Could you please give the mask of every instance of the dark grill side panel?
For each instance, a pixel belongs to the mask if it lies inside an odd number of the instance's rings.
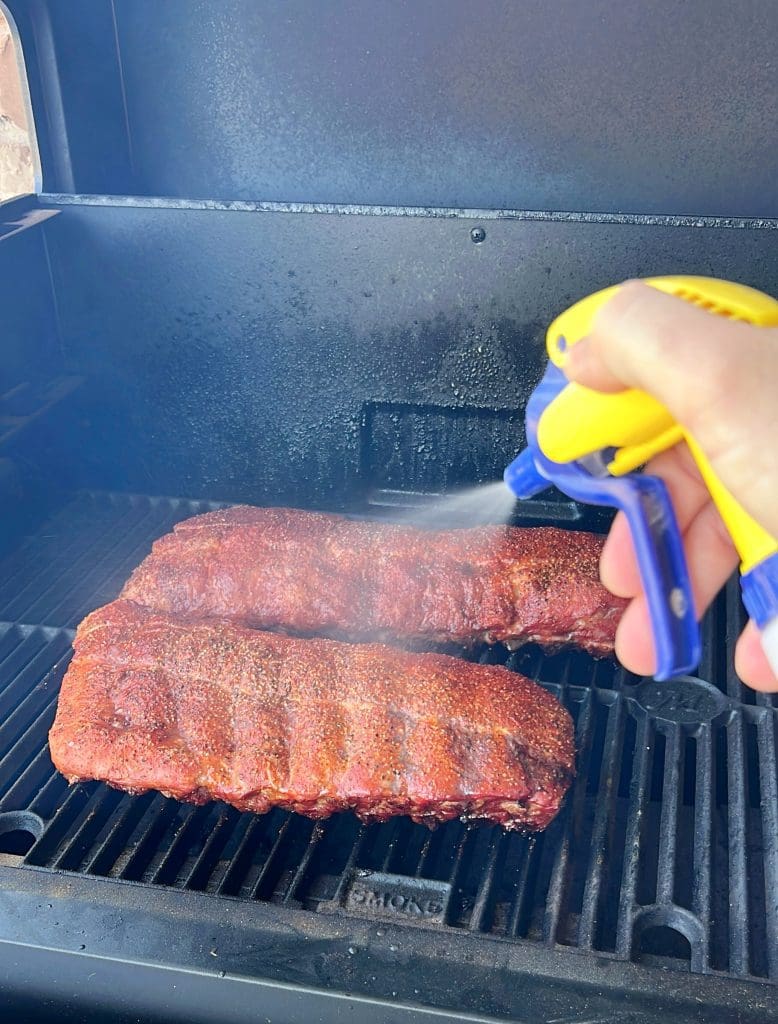
[[[151,793],[133,798],[96,782],[69,787],[51,766],[46,742],[75,624],[87,610],[111,598],[154,539],[178,520],[211,506],[173,500],[84,493],[67,506],[2,566],[2,579],[24,579],[26,587],[0,589],[3,613],[36,614],[43,624],[0,624],[0,858],[7,863],[301,908],[322,914],[354,913],[560,949],[569,948],[697,973],[720,972],[742,978],[778,980],[778,788],[776,782],[777,712],[768,699],[751,696],[706,652],[712,684],[693,681],[662,688],[632,679],[608,661],[594,662],[580,653],[547,657],[531,647],[512,655],[500,648],[478,650],[473,656],[535,677],[569,707],[576,724],[579,771],[562,813],[545,833],[530,837],[452,823],[431,832],[404,819],[367,827],[348,814],[317,823],[278,810],[264,816],[242,815],[222,804],[193,808]],[[713,622],[731,614],[732,594],[712,611]]]

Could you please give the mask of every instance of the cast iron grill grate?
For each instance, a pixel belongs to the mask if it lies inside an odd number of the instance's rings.
[[[79,496],[9,558],[0,576],[0,727],[0,860],[25,867],[107,877],[131,883],[207,893],[222,898],[285,904],[324,914],[352,914],[577,950],[686,970],[778,982],[778,715],[772,698],[747,692],[727,668],[741,615],[734,590],[720,599],[705,624],[706,650],[701,672],[707,680],[661,688],[630,678],[610,662],[594,662],[581,654],[546,656],[531,647],[512,655],[502,648],[475,650],[473,658],[505,664],[538,680],[568,705],[576,724],[580,767],[563,812],[545,833],[532,838],[453,822],[433,832],[402,819],[366,827],[348,814],[317,823],[277,810],[263,816],[242,815],[224,804],[193,808],[154,794],[132,797],[96,783],[68,787],[49,761],[46,739],[69,654],[72,628],[89,609],[110,599],[153,540],[180,519],[214,506],[208,503],[88,494]]]

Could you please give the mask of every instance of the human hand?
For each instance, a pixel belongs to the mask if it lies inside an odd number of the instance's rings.
[[[599,311],[591,334],[569,350],[565,372],[570,379],[604,393],[635,387],[652,394],[694,436],[724,485],[758,523],[774,536],[778,534],[778,329],[757,327],[717,316],[642,283],[629,281]],[[685,443],[652,458],[645,471],[666,481],[684,542],[698,618],[703,613],[739,562],[734,546]],[[615,595],[631,599],[616,632],[616,654],[625,667],[639,674],[652,674],[656,666],[648,608],[626,519],[621,512],[616,516],[602,554],[600,567],[603,584]],[[736,646],[735,665],[738,676],[754,689],[778,691],[778,680],[767,663],[756,627],[750,620]]]

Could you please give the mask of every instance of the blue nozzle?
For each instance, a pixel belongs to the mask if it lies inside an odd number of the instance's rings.
[[[549,481],[538,471],[532,451],[527,448],[508,466],[504,473],[504,481],[518,499],[529,499],[549,487]]]

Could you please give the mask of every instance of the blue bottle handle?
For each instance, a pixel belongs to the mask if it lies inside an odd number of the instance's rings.
[[[553,484],[574,500],[622,509],[628,520],[651,619],[657,664],[654,678],[661,680],[691,672],[699,663],[701,652],[700,630],[696,618],[692,590],[681,537],[674,511],[665,484],[657,478],[640,474],[614,478],[603,468],[598,468],[596,459],[587,465],[580,463],[554,463],[543,454],[537,443],[537,425],[544,409],[568,383],[561,370],[549,363],[546,373],[528,401],[526,421],[528,448],[505,470],[504,481],[519,498],[526,498]]]

